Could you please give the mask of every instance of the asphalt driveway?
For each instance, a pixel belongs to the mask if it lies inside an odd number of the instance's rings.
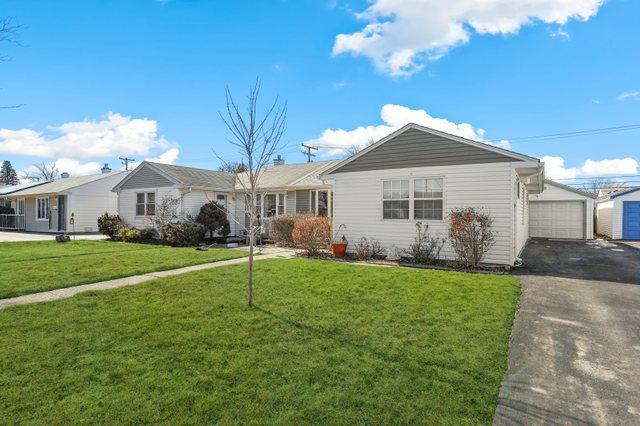
[[[509,356],[509,368],[500,392],[500,401],[494,420],[495,424],[636,424],[640,421],[640,251],[629,246],[602,241],[584,242],[535,239],[529,242],[523,254],[525,265],[516,272],[523,285],[520,307],[515,319]]]

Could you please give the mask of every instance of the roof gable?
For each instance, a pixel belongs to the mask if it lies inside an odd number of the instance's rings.
[[[184,187],[203,188],[214,190],[231,191],[234,189],[235,179],[235,174],[226,172],[203,169],[150,162],[145,161],[138,166],[133,172],[114,187],[112,190],[144,188],[169,187],[176,185]]]
[[[538,159],[483,143],[463,138],[414,124],[409,124],[328,170],[327,174],[373,170],[415,167],[456,165],[484,163],[525,161],[539,161]]]
[[[545,183],[567,191],[571,192],[587,197],[594,199],[598,197],[596,195],[589,192],[585,191],[566,185],[557,182],[549,179],[545,179]]]
[[[615,193],[609,196],[611,197],[609,198],[613,199],[618,197],[627,195],[633,193],[637,191],[640,191],[640,187],[637,187]]]

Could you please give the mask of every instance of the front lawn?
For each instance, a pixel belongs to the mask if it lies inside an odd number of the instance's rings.
[[[164,270],[246,256],[246,251],[223,249],[211,249],[207,251],[197,251],[193,248],[175,248],[164,246],[125,243],[105,241],[74,241],[63,244],[51,241],[32,242],[0,243],[0,299],[95,282],[156,271]]]
[[[9,423],[255,423],[325,423],[406,423],[491,424],[507,362],[508,339],[519,294],[519,284],[513,277],[341,264],[317,260],[296,259],[288,260],[264,260],[256,263],[256,307],[245,306],[245,264],[182,275],[111,291],[88,293],[55,302],[15,307],[0,311],[0,411]]]

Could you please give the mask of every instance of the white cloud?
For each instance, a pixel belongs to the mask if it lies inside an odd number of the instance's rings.
[[[171,148],[157,157],[153,158],[146,158],[145,161],[155,162],[159,163],[172,164],[175,162],[178,157],[179,153],[179,148]]]
[[[145,118],[141,119],[110,112],[103,121],[80,121],[66,123],[56,127],[50,127],[47,132],[40,132],[30,129],[11,130],[7,129],[0,129],[0,153],[48,158],[55,157],[69,157],[84,159],[95,157],[113,157],[129,155],[137,155],[142,156],[151,154],[156,151],[170,148],[171,144],[165,139],[158,135],[158,125],[157,121]]]
[[[336,82],[333,82],[332,84],[332,88],[335,89],[340,89],[344,88],[348,86],[348,83],[344,81],[340,81]]]
[[[618,95],[617,99],[620,101],[631,100],[636,99],[640,99],[640,91],[629,91],[627,92],[623,92]]]
[[[572,179],[578,177],[637,174],[639,167],[638,163],[634,158],[606,159],[597,161],[589,159],[584,162],[580,167],[566,168],[564,164],[565,162],[564,158],[556,156],[542,156],[541,161],[545,163],[545,175],[551,179]]]
[[[59,173],[67,172],[72,176],[79,176],[99,173],[102,166],[102,164],[94,161],[83,163],[71,158],[60,158],[54,161],[56,167]],[[19,176],[32,175],[38,175],[38,170],[33,164],[19,171]],[[28,178],[25,182],[29,182]]]
[[[484,141],[484,128],[475,128],[469,123],[456,123],[443,118],[435,118],[422,109],[412,109],[401,105],[387,104],[382,107],[380,115],[384,124],[363,126],[359,126],[352,130],[336,129],[325,129],[318,138],[306,141],[303,143],[321,146],[329,148],[328,154],[333,155],[341,153],[346,149],[352,146],[364,147],[372,141],[377,141],[405,125],[409,123],[414,123],[455,135],[478,141]],[[504,148],[509,148],[509,142],[505,140],[494,144]]]
[[[361,30],[350,34],[339,34],[336,38],[333,49],[333,55],[349,53],[370,58],[378,70],[392,76],[408,76],[422,69],[427,61],[437,60],[454,47],[468,42],[473,32],[480,34],[505,35],[517,33],[521,27],[541,22],[561,26],[554,34],[562,36],[568,35],[561,27],[571,20],[586,21],[597,13],[605,0],[444,0],[372,0],[370,6],[355,16],[367,23]]]

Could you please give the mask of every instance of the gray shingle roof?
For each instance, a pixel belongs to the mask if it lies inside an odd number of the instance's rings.
[[[123,177],[130,172],[122,171],[123,172],[118,172],[102,174],[80,176],[76,177],[62,178],[16,192],[10,194],[12,197],[17,196],[22,196],[59,193],[88,183],[117,175],[121,175]]]
[[[29,182],[15,185],[0,186],[0,196],[7,195],[32,187],[45,184],[47,182]]]
[[[324,183],[317,177],[325,170],[341,160],[328,161],[272,166],[263,169],[258,184],[260,189],[299,187],[298,188],[320,186]],[[236,183],[236,189],[243,189],[242,182],[248,182],[248,173],[243,173],[238,175],[239,182]]]
[[[197,187],[233,190],[236,178],[235,174],[224,172],[181,166],[158,163],[147,162],[182,185],[189,187]]]

